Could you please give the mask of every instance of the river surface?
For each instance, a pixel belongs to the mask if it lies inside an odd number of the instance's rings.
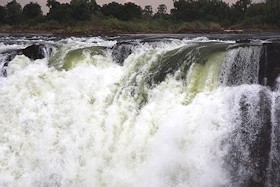
[[[23,36],[0,35],[0,186],[15,187],[89,186],[100,187],[193,187],[246,186],[280,186],[280,78],[276,77],[271,87],[266,82],[266,77],[261,77],[262,61],[267,55],[264,44],[277,42],[280,38],[279,34],[265,33],[254,35],[138,35],[103,37],[65,37],[29,35]],[[41,51],[45,56],[41,59],[31,59],[24,55],[14,52],[35,44],[41,44]],[[251,39],[250,43],[235,43],[241,39]]]

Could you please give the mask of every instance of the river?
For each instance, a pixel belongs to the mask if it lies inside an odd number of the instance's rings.
[[[0,186],[45,186],[144,187],[171,187],[266,186],[278,186],[280,182],[280,80],[278,77],[280,70],[280,55],[279,34],[268,33],[255,35],[139,35],[96,37],[67,37],[28,35],[16,36],[1,34],[0,42]],[[39,46],[37,53],[42,53],[42,58],[25,55],[24,49],[31,45]]]

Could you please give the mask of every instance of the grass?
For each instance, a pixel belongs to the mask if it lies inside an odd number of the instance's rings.
[[[0,32],[13,33],[48,33],[53,34],[76,35],[97,35],[120,34],[147,33],[223,33],[223,28],[219,23],[211,22],[200,21],[188,22],[182,22],[176,21],[169,19],[162,19],[158,18],[156,19],[146,18],[129,21],[123,21],[113,18],[107,18],[103,16],[99,15],[94,15],[90,21],[77,22],[77,21],[70,20],[66,23],[60,23],[56,21],[52,20],[47,20],[40,23],[30,25],[26,24],[18,26],[14,26],[4,25],[0,26]],[[235,25],[230,28],[242,28],[242,27],[246,29],[246,27]],[[264,29],[268,29],[265,26]]]

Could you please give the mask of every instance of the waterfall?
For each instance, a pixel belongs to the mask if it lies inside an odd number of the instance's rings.
[[[0,186],[149,186],[154,187],[187,186],[277,186],[280,182],[279,138],[280,110],[280,84],[277,61],[278,49],[276,44],[262,44],[266,41],[255,41],[249,44],[244,44],[201,37],[193,38],[145,38],[91,37],[87,38],[27,37],[11,37],[9,43],[7,37],[1,36],[0,43],[0,146]],[[33,59],[20,52],[29,46],[38,44],[43,45],[43,59]]]

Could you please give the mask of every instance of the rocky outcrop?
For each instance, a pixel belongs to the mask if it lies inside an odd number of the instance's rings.
[[[264,43],[263,46],[262,56],[260,62],[259,79],[259,83],[263,85],[271,87],[273,89],[274,89],[277,77],[280,75],[280,43]]]
[[[45,45],[41,44],[37,45],[33,45],[26,47],[26,48],[19,51],[19,55],[21,53],[31,59],[31,60],[42,59],[45,57],[44,51]]]
[[[249,39],[239,39],[241,40],[236,40],[236,43],[250,43],[252,41]]]
[[[240,107],[240,116],[238,120],[239,124],[230,136],[229,140],[230,144],[228,147],[229,152],[226,158],[227,166],[231,174],[231,180],[232,186],[246,186],[250,187],[257,186],[265,186],[268,180],[266,171],[268,166],[270,157],[271,139],[271,127],[272,129],[271,120],[271,99],[269,93],[265,87],[264,89],[260,90],[259,95],[244,94],[241,98],[239,103]],[[256,99],[260,100],[257,103],[252,101],[251,99]]]
[[[113,48],[112,47],[112,52],[113,60],[117,63],[121,65],[123,65],[124,60],[129,56],[132,52],[133,47],[137,44],[129,42],[128,42],[120,42],[116,44],[115,44]]]
[[[45,56],[44,49],[46,49],[46,46],[42,44],[34,44],[32,45],[27,47],[23,49],[20,49],[5,51],[0,54],[6,54],[7,58],[6,59],[7,61],[11,61],[16,55],[24,55],[32,60],[41,59],[43,59]]]
[[[6,68],[11,60],[12,60],[18,55],[24,55],[32,60],[41,59],[45,58],[45,51],[47,48],[45,45],[41,44],[33,44],[23,49],[19,49],[6,51],[2,52],[2,56],[1,63],[3,64],[0,64],[1,70],[0,75],[4,76],[8,75],[6,73]]]

